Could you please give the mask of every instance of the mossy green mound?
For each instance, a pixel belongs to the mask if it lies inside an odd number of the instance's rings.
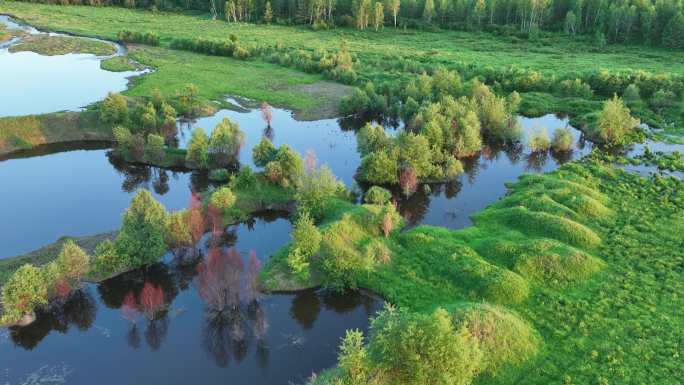
[[[540,344],[539,337],[530,324],[520,318],[518,314],[503,307],[484,304],[468,304],[456,308],[453,312],[454,319],[456,324],[465,326],[470,333],[479,343],[479,347],[484,352],[480,370],[486,373],[494,374],[505,365],[518,364],[523,363],[537,354]]]

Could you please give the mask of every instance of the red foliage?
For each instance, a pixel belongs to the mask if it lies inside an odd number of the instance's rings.
[[[140,303],[144,315],[147,319],[151,320],[155,319],[160,311],[164,309],[165,306],[164,301],[164,294],[163,289],[148,282],[146,282],[140,294]]]
[[[402,170],[400,177],[400,185],[404,193],[407,197],[413,194],[417,189],[418,184],[418,180],[417,175],[414,169],[409,167]]]
[[[131,291],[126,294],[126,295],[120,309],[124,318],[131,322],[135,322],[135,321],[139,314],[139,312],[136,301],[135,294]]]
[[[188,226],[192,240],[192,244],[196,245],[199,241],[204,233],[206,227],[205,220],[203,217],[201,208],[191,208],[188,213]]]
[[[391,213],[390,212],[386,212],[383,219],[382,227],[383,233],[386,239],[388,237],[394,226]]]
[[[316,168],[317,162],[317,158],[315,152],[312,150],[307,150],[304,159],[305,167],[307,172],[311,172],[315,170]]]
[[[238,252],[233,248],[226,250],[219,248],[211,248],[204,260],[197,267],[198,274],[195,281],[199,295],[207,304],[211,309],[218,312],[222,312],[230,308],[236,308],[239,304],[240,275],[243,268],[242,260]]]
[[[211,228],[212,234],[215,238],[220,237],[223,232],[224,226],[223,220],[223,216],[221,210],[216,208],[211,204],[208,206],[207,219]]]
[[[266,123],[269,128],[271,125],[273,116],[272,115],[272,111],[271,107],[268,103],[264,102],[261,105],[261,111],[262,117]]]
[[[192,191],[191,194],[190,198],[189,207],[191,209],[202,209],[202,203],[201,196],[199,193]]]
[[[258,289],[258,280],[259,276],[262,266],[261,262],[258,258],[255,250],[251,250],[249,259],[248,264],[246,289],[246,301],[249,302],[257,301],[259,292]]]
[[[71,287],[69,283],[65,280],[61,279],[55,283],[55,294],[56,298],[60,300],[64,300],[70,295],[71,291]]]

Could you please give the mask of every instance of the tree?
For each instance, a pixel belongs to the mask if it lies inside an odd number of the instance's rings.
[[[62,249],[56,260],[56,263],[60,270],[62,277],[69,280],[73,283],[78,283],[83,276],[90,270],[90,259],[86,252],[72,240],[68,240],[62,245]]]
[[[271,107],[268,103],[264,102],[261,105],[261,111],[262,117],[265,122],[267,125],[267,127],[270,127],[272,122],[273,116]]]
[[[460,122],[456,122],[458,135],[455,147],[454,152],[457,157],[468,157],[477,153],[482,148],[481,128],[479,119],[474,111],[468,111]]]
[[[39,269],[29,264],[25,264],[15,271],[2,288],[2,299],[3,313],[0,323],[11,323],[19,321],[23,316],[31,313],[36,307],[46,305],[47,303],[47,285]]]
[[[137,113],[138,118],[139,122],[143,129],[148,130],[155,128],[157,124],[157,118],[156,111],[153,104],[149,101],[148,103],[139,105]]]
[[[145,153],[149,160],[156,162],[160,162],[164,160],[166,154],[165,151],[165,146],[164,139],[162,136],[154,134],[148,134],[147,141],[145,147]]]
[[[230,208],[234,205],[236,201],[236,197],[229,187],[222,187],[213,193],[212,193],[209,204],[216,209],[222,212]]]
[[[575,13],[571,10],[569,11],[568,11],[565,18],[564,27],[565,33],[568,34],[575,35],[576,31],[576,24],[577,22]]]
[[[684,15],[679,11],[675,16],[670,19],[663,31],[663,45],[670,48],[675,49],[679,49],[684,47]]]
[[[253,147],[253,160],[256,166],[260,167],[264,167],[270,162],[274,160],[277,154],[277,150],[269,139],[265,137],[263,137],[257,146]]]
[[[397,26],[397,18],[399,14],[401,0],[387,0],[389,1],[389,5],[388,7],[391,11],[395,29]]]
[[[117,93],[109,93],[100,106],[100,118],[103,122],[113,124],[125,124],[128,120],[128,104],[125,97]]]
[[[563,152],[571,150],[573,142],[573,137],[571,132],[569,128],[558,128],[554,130],[552,137],[551,144],[552,149],[557,152]]]
[[[540,128],[534,132],[530,135],[528,144],[532,152],[544,152],[548,150],[550,146],[550,142],[548,136],[546,128]]]
[[[364,202],[372,204],[381,205],[385,204],[391,200],[392,196],[390,191],[384,188],[377,186],[373,186],[367,190],[364,196]]]
[[[325,213],[326,205],[329,199],[336,196],[344,191],[344,186],[334,175],[328,166],[324,165],[318,169],[312,169],[303,174],[297,184],[296,189],[295,198],[298,204],[298,210],[307,211],[313,218],[318,219],[322,218]]]
[[[434,15],[434,8],[435,8],[434,4],[434,0],[426,0],[423,12],[423,17],[425,21],[429,24],[430,24]]]
[[[214,129],[211,136],[208,147],[208,152],[213,158],[215,164],[221,167],[225,167],[233,160],[237,159],[240,150],[245,140],[244,134],[237,123],[234,123],[225,117]]]
[[[267,1],[265,7],[263,19],[267,24],[270,24],[273,18],[273,13],[270,1]]]
[[[629,108],[626,107],[620,98],[615,94],[613,98],[605,101],[603,107],[598,123],[598,133],[599,137],[609,144],[614,145],[618,145],[625,144],[628,139],[629,134],[633,132],[634,128],[640,124],[639,120],[632,117]]]
[[[382,2],[378,1],[375,3],[374,10],[374,15],[373,19],[375,31],[378,31],[384,24],[384,8]]]
[[[356,330],[347,330],[340,346],[340,352],[338,356],[338,363],[345,376],[350,380],[349,384],[361,384],[368,383],[369,368],[368,353],[363,343],[363,332]]]
[[[189,211],[177,211],[170,213],[167,217],[165,237],[167,246],[172,249],[177,249],[183,247],[188,247],[192,245],[192,238],[190,231],[188,217]]]
[[[277,183],[286,188],[295,186],[296,182],[300,179],[304,171],[304,165],[301,156],[290,147],[287,145],[283,145],[278,150],[274,158],[274,160],[268,163],[265,170],[267,176],[272,182]]]
[[[199,168],[206,169],[209,165],[209,141],[206,134],[202,128],[197,127],[193,130],[190,142],[189,142],[185,160]]]
[[[316,226],[308,213],[304,212],[299,215],[298,221],[297,219],[292,235],[293,239],[288,256],[288,264],[294,273],[302,279],[308,279],[310,273],[309,269],[311,257],[315,255],[319,251],[322,239],[322,235]]]
[[[121,126],[117,126],[113,128],[113,134],[118,147],[129,152],[132,141],[132,134],[129,129]]]
[[[434,384],[463,385],[470,384],[481,366],[482,352],[473,336],[464,328],[455,329],[451,317],[446,310],[439,308],[430,314],[411,313],[390,307],[380,312],[372,322],[368,348],[368,354],[375,367],[379,368],[387,378],[387,383],[411,385]]]
[[[123,224],[115,242],[117,253],[125,257],[131,267],[138,267],[158,262],[159,258],[165,253],[167,249],[165,240],[166,236],[166,222],[167,212],[163,205],[154,199],[149,191],[142,189],[137,192],[123,218]]]

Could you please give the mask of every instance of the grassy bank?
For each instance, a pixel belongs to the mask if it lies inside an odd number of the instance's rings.
[[[37,266],[42,266],[56,259],[60,252],[64,243],[68,240],[72,240],[88,253],[92,254],[99,243],[109,239],[115,239],[116,232],[105,233],[90,236],[72,237],[66,236],[62,237],[55,242],[28,253],[22,255],[4,259],[0,259],[0,287],[5,283],[12,273],[25,264],[31,264]]]
[[[116,53],[116,48],[113,44],[96,40],[83,38],[66,36],[53,36],[42,34],[40,35],[26,35],[19,43],[12,45],[9,49],[10,52],[20,52],[29,51],[48,56],[63,55],[71,53],[92,54],[99,56],[111,55]]]
[[[359,76],[358,85],[371,80],[378,88],[381,83],[392,84],[413,78],[419,73],[441,66],[459,71],[464,77],[479,76],[494,86],[497,82],[509,92],[515,89],[521,93],[525,102],[521,111],[525,115],[538,115],[552,112],[573,114],[575,124],[593,124],[597,106],[614,92],[623,93],[623,85],[616,90],[595,90],[598,95],[579,98],[559,85],[561,79],[580,79],[604,88],[612,76],[642,76],[634,71],[646,71],[653,75],[684,76],[684,52],[650,47],[623,45],[595,46],[592,41],[551,34],[537,39],[521,39],[513,36],[505,37],[482,33],[451,31],[429,32],[386,28],[378,32],[341,28],[315,32],[308,28],[271,25],[231,24],[221,20],[212,20],[206,15],[166,13],[108,7],[57,6],[7,2],[0,2],[0,11],[8,12],[41,27],[112,39],[122,30],[144,33],[151,32],[159,36],[162,47],[168,47],[174,39],[202,39],[225,40],[232,34],[238,37],[241,46],[247,47],[283,45],[293,57],[300,49],[311,55],[317,50],[331,50],[339,48],[342,40],[358,60],[354,67]],[[651,100],[641,106],[632,106],[638,116],[648,125],[666,127],[671,133],[679,134],[684,123],[681,105],[656,106]],[[294,87],[284,100],[297,109],[297,96],[306,95],[311,89]],[[274,99],[272,104],[289,105]],[[280,87],[265,88],[276,91]]]
[[[38,145],[75,141],[100,141],[113,140],[113,135],[110,127],[99,122],[97,112],[93,111],[80,112],[63,112],[17,117],[8,117],[0,118],[0,155],[5,155],[20,150],[30,149]]]
[[[567,165],[548,175],[526,176],[512,186],[510,195],[474,216],[475,226],[459,231],[423,226],[404,232],[394,232],[386,239],[378,235],[374,238],[390,248],[388,262],[378,263],[370,270],[354,272],[349,281],[351,285],[371,289],[393,303],[420,313],[429,313],[439,306],[449,309],[466,307],[481,303],[505,307],[531,325],[542,341],[538,352],[516,361],[498,362],[507,369],[480,375],[476,382],[486,384],[525,384],[652,383],[675,384],[683,374],[679,357],[681,350],[676,331],[684,327],[684,301],[683,238],[684,182],[672,178],[648,180],[595,161]],[[265,284],[274,290],[304,287],[326,282],[328,273],[322,261],[311,262],[318,268],[308,281],[295,278],[288,270],[285,249],[266,266]],[[344,253],[361,252],[369,242],[368,232],[344,231],[353,250]],[[363,219],[358,207],[350,207],[348,213],[334,223],[353,222],[365,229],[374,224]],[[496,357],[508,348],[501,347],[489,353]],[[321,245],[321,258],[330,258]],[[321,227],[325,238],[329,222]]]

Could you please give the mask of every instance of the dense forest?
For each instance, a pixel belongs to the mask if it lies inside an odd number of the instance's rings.
[[[608,43],[632,43],[679,48],[684,47],[684,3],[678,0],[439,0],[231,0],[224,2],[220,0],[42,0],[38,2],[51,2],[65,4],[108,5],[166,10],[193,10],[210,11],[215,17],[237,22],[258,22],[290,24],[311,24],[315,30],[341,26],[378,29],[386,25],[404,28],[480,30],[532,39],[547,31],[561,32],[572,36],[581,35],[593,39],[598,46]]]

